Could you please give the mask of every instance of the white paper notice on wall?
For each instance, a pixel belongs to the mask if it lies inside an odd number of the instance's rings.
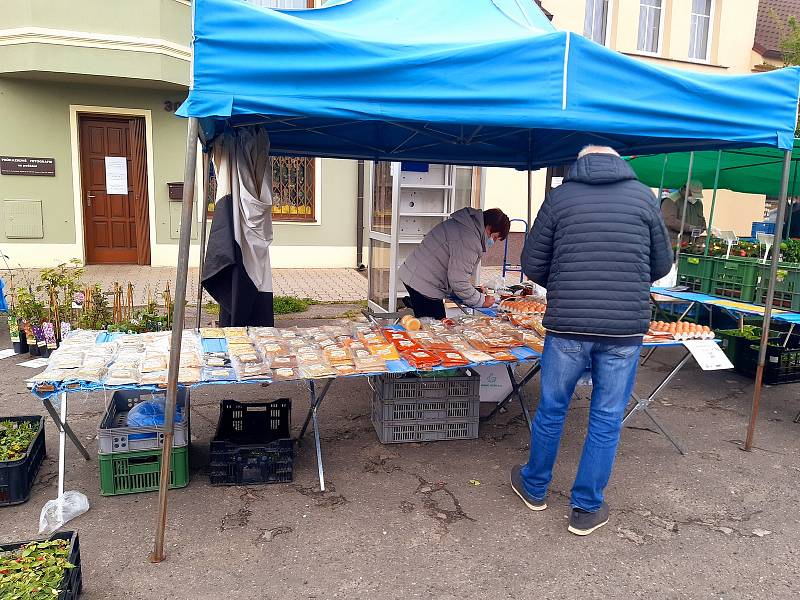
[[[702,370],[715,370],[732,369],[733,365],[719,346],[717,342],[713,340],[688,340],[683,343],[693,356]]]
[[[106,194],[128,195],[127,165],[127,157],[116,157],[106,156],[105,160]]]

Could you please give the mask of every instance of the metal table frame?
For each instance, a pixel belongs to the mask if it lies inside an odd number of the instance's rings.
[[[665,436],[677,450],[681,455],[685,455],[685,451],[675,438],[669,431],[656,417],[649,409],[651,403],[655,400],[658,395],[687,363],[692,357],[691,353],[687,351],[681,359],[671,370],[658,384],[650,394],[645,396],[640,396],[634,391],[631,395],[632,400],[637,403],[626,412],[622,422],[623,427],[636,413],[641,412],[648,416],[659,432]],[[648,358],[657,347],[653,347],[646,358]]]
[[[298,435],[297,441],[300,446],[310,423],[313,427],[315,451],[319,481],[320,491],[325,492],[324,463],[321,450],[320,432],[317,413],[335,378],[326,380],[318,392],[316,380],[308,380],[309,398],[309,408],[301,430]],[[539,359],[530,359],[534,364],[521,380],[517,381],[513,367],[524,361],[506,364],[507,370],[512,387],[511,392],[500,402],[496,406],[490,414],[480,420],[486,421],[492,418],[504,408],[506,404],[514,398],[518,399],[529,429],[533,426],[528,407],[524,400],[523,386],[539,373],[541,367]]]

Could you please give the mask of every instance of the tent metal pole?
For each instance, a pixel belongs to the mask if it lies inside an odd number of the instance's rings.
[[[772,245],[772,253],[769,278],[765,305],[761,339],[760,343],[753,399],[745,443],[744,450],[748,451],[752,449],[754,433],[759,410],[762,388],[763,377],[771,318],[780,251],[780,242]],[[783,223],[786,208],[789,174],[791,163],[791,151],[786,151],[784,158],[775,234],[775,239],[780,240],[782,235]]]
[[[704,254],[705,258],[709,255],[711,231],[714,216],[716,199],[717,195],[721,164],[722,154],[721,149],[718,153],[718,160],[715,174],[714,185],[712,196],[712,200],[706,234],[706,241]]]
[[[199,260],[197,286],[197,308],[195,328],[199,329],[201,325],[203,289],[202,282],[203,276],[204,258],[206,245],[208,214],[208,192],[210,180],[210,150],[203,153],[203,185],[200,196],[203,207],[203,216],[202,225],[200,233]]]
[[[795,161],[793,164],[794,170],[792,188],[792,193],[789,199],[789,212],[787,222],[786,235],[788,239],[791,235],[791,225],[793,214],[793,207],[795,195],[796,186],[797,182],[797,164]],[[779,244],[783,240],[778,240]]]
[[[663,200],[662,199],[664,188],[664,184],[669,155],[670,154],[665,154],[663,163],[660,183],[658,195],[658,199],[659,203]]]
[[[166,397],[165,416],[158,503],[158,512],[154,548],[149,558],[150,562],[157,563],[164,560],[164,539],[167,515],[167,499],[169,484],[170,463],[174,432],[174,423],[183,326],[184,324],[185,306],[194,199],[199,122],[197,118],[190,118],[188,126],[184,181],[176,279]]]
[[[526,228],[527,226],[526,237],[529,230],[530,231],[532,227],[531,223],[532,215],[532,180],[531,182],[532,173],[530,169],[527,172],[527,215]]]
[[[685,227],[686,213],[688,202],[688,196],[690,192],[690,185],[692,177],[694,158],[694,152],[691,152],[690,155],[686,186],[684,192],[683,208],[681,218],[681,224],[677,241],[677,245],[675,257],[675,265],[679,264],[679,258],[681,250],[682,239]]]

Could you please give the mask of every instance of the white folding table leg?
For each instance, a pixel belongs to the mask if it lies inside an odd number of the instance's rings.
[[[684,450],[667,430],[655,417],[648,409],[649,405],[655,400],[657,396],[692,357],[691,353],[687,352],[685,356],[681,359],[665,378],[661,381],[655,389],[649,396],[641,397],[634,393],[630,394],[632,398],[636,403],[625,415],[622,422],[623,427],[636,412],[644,412],[651,420],[657,428],[673,445],[682,455],[685,454]]]
[[[60,394],[61,401],[60,412],[61,422],[59,428],[59,447],[58,498],[62,497],[64,493],[66,450],[66,430],[65,425],[67,417],[67,395],[65,391]]]

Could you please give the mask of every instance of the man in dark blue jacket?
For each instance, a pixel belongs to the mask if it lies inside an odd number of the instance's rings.
[[[541,364],[541,398],[533,424],[529,463],[512,469],[512,487],[531,510],[545,510],[547,493],[568,407],[577,383],[584,372],[590,370],[593,384],[587,436],[571,496],[572,512],[568,531],[585,536],[608,522],[608,507],[603,498],[614,462],[624,412],[634,384],[643,335],[648,329],[650,318],[649,289],[652,282],[668,275],[674,258],[657,199],[649,188],[639,182],[631,168],[612,148],[593,146],[584,148],[562,184],[547,196],[526,240],[521,261],[524,272],[533,281],[547,289],[547,309],[543,323],[548,332]]]

